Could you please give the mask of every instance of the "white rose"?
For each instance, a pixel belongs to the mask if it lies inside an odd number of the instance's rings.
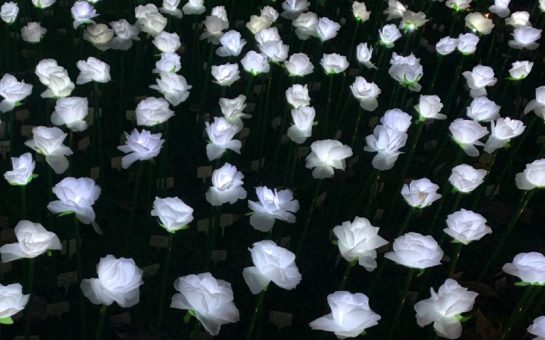
[[[487,220],[481,215],[469,210],[462,209],[460,210],[448,215],[446,221],[448,228],[443,229],[443,231],[457,241],[466,245],[473,241],[479,240],[487,234],[493,233],[490,227],[486,225]]]
[[[421,95],[419,99],[419,103],[414,107],[419,114],[422,119],[435,119],[442,120],[447,118],[446,114],[439,113],[443,107],[441,100],[438,96],[434,95]]]
[[[19,82],[13,75],[6,73],[0,80],[0,96],[4,98],[0,103],[0,112],[8,112],[14,109],[17,104],[31,94],[33,86],[29,84],[27,84],[23,81]]]
[[[401,192],[401,194],[405,200],[411,207],[416,208],[423,208],[431,205],[435,201],[442,197],[437,193],[439,186],[433,183],[427,178],[420,178],[422,179],[413,180],[408,184],[403,185]]]
[[[453,52],[457,47],[459,43],[458,39],[449,37],[448,36],[442,38],[437,42],[435,47],[438,54],[443,55],[447,55]]]
[[[60,98],[56,101],[55,110],[51,116],[51,122],[57,126],[66,125],[68,129],[77,132],[84,131],[87,127],[87,123],[85,119],[88,113],[88,100],[84,97],[66,97],[64,98]]]
[[[527,164],[523,172],[517,174],[515,179],[517,188],[524,190],[531,190],[535,188],[545,188],[545,159],[540,159],[528,164]]]
[[[82,280],[80,286],[84,295],[94,304],[110,305],[115,301],[121,308],[128,308],[138,304],[140,295],[139,286],[143,284],[142,277],[143,271],[137,267],[133,259],[121,258],[117,259],[112,254],[105,257],[101,258],[97,266],[97,270],[98,278],[86,279]]]
[[[480,122],[490,122],[499,118],[499,112],[501,107],[491,100],[484,96],[480,96],[473,99],[470,104],[466,110],[466,115],[473,120]]]
[[[393,246],[393,251],[385,253],[385,258],[389,259],[399,264],[410,268],[423,269],[441,264],[441,260],[443,256],[443,252],[433,237],[428,235],[426,236],[413,232],[409,232],[395,239]]]
[[[94,202],[99,198],[102,189],[97,185],[93,179],[85,177],[80,178],[66,177],[55,185],[52,189],[58,200],[50,202],[47,207],[49,211],[55,214],[59,214],[73,212],[79,221],[85,224],[92,224],[95,220],[95,213],[93,209]]]
[[[178,197],[171,197],[163,198],[155,197],[153,204],[153,208],[151,211],[151,216],[158,217],[161,222],[160,225],[170,233],[173,233],[179,230],[186,229],[188,224],[193,221],[193,209],[186,204]]]
[[[71,149],[63,144],[63,142],[68,135],[56,127],[50,128],[42,126],[32,128],[33,139],[25,141],[25,145],[36,151],[36,152],[45,156],[46,161],[57,174],[62,173],[68,169],[69,162],[66,156],[71,155],[73,153]]]
[[[314,71],[314,67],[308,56],[304,53],[293,53],[290,57],[284,64],[291,77],[292,76],[298,76],[302,77],[312,73]]]
[[[449,129],[454,140],[464,151],[468,156],[475,157],[479,156],[479,152],[475,145],[481,146],[484,144],[478,140],[480,139],[488,134],[487,128],[480,125],[479,123],[472,120],[466,120],[460,118],[456,119],[450,124]]]
[[[539,45],[537,42],[541,37],[542,30],[529,26],[522,26],[515,29],[512,34],[514,39],[508,42],[509,46],[516,49],[522,49],[535,50]]]
[[[269,63],[267,59],[263,54],[253,51],[249,51],[240,61],[245,71],[250,73],[254,75],[254,76],[263,73],[268,73],[270,69]]]
[[[466,15],[465,20],[465,26],[474,32],[478,32],[479,34],[486,35],[490,34],[495,25],[494,25],[492,20],[486,17],[480,12],[473,12]]]
[[[250,224],[255,229],[263,232],[267,232],[271,230],[276,219],[292,224],[296,222],[296,218],[294,214],[299,210],[299,204],[298,200],[293,199],[293,192],[288,189],[277,191],[276,189],[272,190],[267,187],[262,186],[260,187],[256,187],[256,194],[258,198],[258,202],[248,200],[248,206],[253,211],[250,220]]]
[[[30,153],[25,153],[18,157],[11,157],[11,161],[13,170],[6,171],[3,176],[10,185],[23,186],[29,183],[34,177],[33,172],[35,168],[35,163]]]
[[[13,2],[6,2],[1,6],[0,11],[0,16],[3,21],[7,24],[11,24],[15,21],[17,17],[19,12],[19,8],[17,4]]]
[[[17,283],[16,284],[4,285],[0,284],[0,319],[5,319],[10,318],[14,315],[25,309],[25,307],[29,299],[30,295],[23,295],[23,289],[21,284]]]
[[[153,126],[164,123],[174,116],[174,112],[169,108],[169,103],[162,98],[148,97],[141,101],[137,106],[135,112],[136,113],[137,125],[142,126]]]
[[[91,81],[101,83],[106,83],[111,80],[110,73],[110,66],[106,63],[100,60],[90,56],[87,60],[81,60],[77,62],[77,68],[79,69],[80,73],[77,78],[76,83],[79,85],[87,83]]]
[[[177,106],[181,103],[186,101],[190,94],[189,90],[193,87],[188,84],[184,76],[171,72],[160,72],[160,78],[156,80],[156,84],[148,86],[151,88],[156,90],[160,92],[169,103],[174,106]]]
[[[21,30],[21,37],[23,41],[30,43],[36,43],[40,42],[44,35],[46,34],[47,30],[38,23],[36,22],[28,22],[27,25],[22,27]]]
[[[125,169],[129,168],[136,160],[148,160],[156,157],[159,153],[164,141],[161,137],[161,133],[153,134],[147,130],[143,130],[140,133],[136,128],[130,133],[132,134],[125,133],[126,140],[124,145],[118,146],[118,150],[119,150],[126,154],[122,159],[122,168]]]
[[[234,166],[229,163],[225,163],[223,166],[215,170],[212,174],[212,185],[205,194],[206,199],[212,206],[218,206],[227,203],[233,204],[240,199],[245,199],[247,195],[246,189],[242,188],[244,175]]]
[[[173,53],[181,47],[180,36],[176,33],[170,33],[163,31],[154,37],[153,42],[157,49],[164,53],[169,53],[167,52]]]
[[[529,61],[516,61],[512,63],[512,67],[509,71],[510,78],[514,79],[515,80],[520,80],[526,78],[531,71],[533,67],[534,63]]]
[[[243,277],[250,290],[254,295],[259,293],[266,288],[271,281],[281,288],[288,290],[294,289],[299,283],[302,277],[295,263],[295,255],[287,249],[277,246],[276,243],[270,240],[266,240],[254,243],[252,248],[249,248],[254,266],[244,268],[243,273]]]
[[[291,110],[291,114],[294,124],[288,128],[287,135],[292,141],[298,144],[304,143],[308,137],[312,136],[312,128],[314,124],[314,120],[316,115],[315,108],[308,106],[303,106]]]
[[[336,74],[344,72],[349,66],[348,59],[344,56],[336,53],[330,54],[323,54],[322,59],[319,61],[324,70],[326,74],[330,75],[331,74]]]
[[[498,149],[505,147],[509,143],[511,139],[521,135],[525,129],[523,121],[512,119],[508,117],[506,118],[500,118],[495,122],[491,122],[491,132],[489,137],[484,147],[484,152],[491,153]]]
[[[480,40],[478,36],[472,33],[467,33],[463,34],[459,34],[458,39],[457,50],[461,53],[465,55],[473,54],[476,50],[479,40]]]
[[[238,64],[225,64],[221,65],[213,65],[211,69],[211,73],[215,80],[214,81],[221,86],[230,86],[236,81],[240,79],[240,74]]]
[[[367,82],[367,80],[360,76],[356,76],[354,83],[350,87],[353,95],[359,102],[361,108],[367,111],[374,111],[378,106],[378,102],[377,98],[381,93],[381,89],[375,83],[371,82]]]
[[[323,17],[318,19],[316,26],[316,33],[319,39],[323,42],[334,38],[337,34],[341,27],[338,23],[326,17]]]
[[[241,128],[230,123],[224,117],[214,117],[213,123],[205,122],[205,130],[210,141],[206,147],[207,156],[210,161],[220,158],[228,148],[229,149],[236,153],[240,154],[240,149],[242,145],[240,140],[233,140],[234,136],[239,132]]]
[[[286,99],[291,106],[296,109],[300,107],[310,106],[310,97],[308,92],[308,88],[306,84],[305,85],[295,84],[287,89],[285,93]]]
[[[512,263],[508,263],[503,266],[502,270],[508,274],[519,277],[522,282],[538,285],[545,285],[545,257],[543,254],[536,252],[529,252],[527,253],[521,253],[515,256]]]
[[[110,44],[114,36],[114,31],[104,24],[94,24],[87,27],[84,32],[83,35],[84,40],[89,41],[94,46],[98,49],[104,51],[110,48]]]
[[[340,170],[344,171],[346,162],[345,159],[353,155],[351,147],[343,144],[339,141],[335,140],[327,139],[315,141],[311,144],[311,153],[306,158],[306,163],[305,165],[307,169],[312,169],[312,176],[316,179],[330,178],[334,176],[334,169]]]
[[[17,239],[17,243],[6,244],[0,247],[0,251],[3,263],[7,263],[16,260],[24,258],[35,258],[49,250],[62,250],[62,245],[57,235],[46,230],[41,224],[32,222],[27,220],[20,220],[17,224],[14,230]]]
[[[465,193],[469,193],[476,189],[480,185],[482,184],[487,173],[487,171],[483,169],[476,169],[466,164],[462,164],[456,166],[452,168],[452,172],[448,180],[453,187],[460,192]]]
[[[224,57],[235,56],[239,55],[246,44],[246,40],[242,39],[239,31],[231,30],[224,33],[219,40],[221,45],[216,51],[216,55]]]

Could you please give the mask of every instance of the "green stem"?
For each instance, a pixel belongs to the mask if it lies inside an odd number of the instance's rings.
[[[100,340],[104,337],[102,335],[104,328],[105,324],[105,320],[107,312],[108,305],[107,305],[102,304],[100,308],[99,313],[99,319],[95,335],[95,340]]]
[[[205,270],[209,269],[212,253],[214,249],[216,241],[217,235],[217,231],[219,227],[220,218],[221,214],[221,206],[214,206],[212,209],[210,218],[209,229],[208,239],[207,252],[205,262]]]
[[[250,325],[250,326],[246,335],[246,340],[248,340],[252,339],[252,337],[255,327],[257,321],[259,316],[261,313],[262,308],[261,308],[267,292],[268,286],[266,286],[262,292],[260,294],[255,306],[254,311]]]
[[[313,212],[315,208],[317,198],[319,194],[323,181],[323,179],[320,179],[317,184],[316,183],[315,189],[307,215],[299,240],[296,250],[296,254],[299,254],[302,249],[308,229]]]
[[[32,306],[34,278],[34,258],[28,258],[27,261],[27,281],[25,287],[26,294],[30,294],[30,297],[25,307],[24,318],[25,340],[30,340],[30,328],[32,312]]]
[[[131,205],[131,210],[129,219],[127,227],[125,245],[125,249],[126,251],[128,246],[129,240],[129,235],[131,235],[134,220],[140,187],[141,183],[141,179],[143,171],[144,164],[142,160],[138,166],[135,182],[135,191],[134,189]]]
[[[410,208],[405,217],[397,234],[398,236],[403,234],[407,229],[411,220],[412,217],[415,211],[415,208],[411,207]]]
[[[157,337],[160,338],[162,326],[165,304],[166,293],[168,282],[172,252],[172,246],[175,233],[169,233],[168,240],[167,252],[165,257],[164,266],[162,274],[162,281],[160,291],[159,303],[158,312],[156,332]]]
[[[23,221],[26,217],[26,185],[22,185],[24,186],[21,186],[20,205],[21,214],[21,218]]]
[[[333,83],[334,77],[333,75],[328,75],[329,77],[328,82],[328,94],[326,100],[327,101],[325,115],[323,121],[323,133],[327,132],[328,122],[332,98]]]
[[[358,260],[354,260],[352,261],[347,263],[347,266],[343,275],[343,277],[339,285],[339,289],[337,290],[342,290],[345,288],[347,281],[352,269],[358,262]]]
[[[93,94],[94,104],[93,109],[94,119],[94,123],[97,129],[98,149],[99,158],[100,172],[99,180],[102,188],[105,189],[104,183],[105,175],[104,144],[102,129],[102,117],[100,105],[100,94],[99,83],[94,82],[94,90]]]
[[[395,312],[393,321],[388,338],[389,339],[393,338],[398,327],[400,317],[402,313],[403,309],[408,293],[412,279],[415,273],[415,269],[411,268],[407,274],[403,288],[401,298],[397,306],[396,312]]]
[[[507,339],[510,333],[519,321],[524,315],[527,309],[529,308],[538,292],[539,292],[538,287],[534,286],[529,286],[531,287],[527,287],[523,295],[519,300],[514,310],[507,323],[504,331],[500,339]]]
[[[477,281],[479,282],[483,279],[487,272],[490,267],[503,248],[504,245],[517,223],[519,219],[533,195],[535,190],[525,191],[516,209],[514,214],[511,219],[502,237],[496,246],[493,252],[480,274]]]
[[[73,219],[76,242],[76,251],[77,273],[77,282],[80,282],[82,278],[82,243],[80,225],[76,215],[74,213],[74,221]],[[86,324],[85,299],[83,294],[80,290],[79,294],[80,306],[80,324],[82,333],[81,335],[83,340],[87,337]]]
[[[354,132],[351,139],[350,145],[353,150],[356,140],[359,127],[361,118],[363,114],[363,109],[362,111],[361,105],[358,109],[357,114],[357,116],[354,128]]]
[[[461,243],[456,243],[456,245],[454,251],[449,267],[449,276],[451,276],[454,274],[458,260],[459,260],[460,254],[463,247],[463,244]]]

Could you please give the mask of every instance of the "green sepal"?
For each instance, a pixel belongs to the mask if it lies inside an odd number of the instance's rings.
[[[14,323],[13,319],[10,317],[6,317],[4,318],[0,318],[0,324],[6,325],[10,325]]]
[[[73,211],[65,211],[67,212],[63,212],[58,215],[60,217],[76,213]]]

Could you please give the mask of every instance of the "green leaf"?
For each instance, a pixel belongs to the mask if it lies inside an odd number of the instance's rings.
[[[74,211],[67,211],[65,212],[64,212],[58,215],[60,217],[72,214],[74,214]]]
[[[533,285],[529,282],[519,281],[521,282],[517,282],[516,281],[515,286],[518,286],[523,287]]]
[[[0,324],[9,325],[13,324],[14,322],[12,318],[10,317],[6,317],[4,318],[0,318]]]

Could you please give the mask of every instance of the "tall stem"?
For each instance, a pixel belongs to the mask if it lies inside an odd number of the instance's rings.
[[[172,246],[175,233],[169,233],[168,240],[167,252],[165,257],[164,266],[162,274],[162,279],[160,291],[159,304],[157,321],[156,334],[159,339],[161,332],[165,305],[166,291],[168,283],[168,279],[170,271],[170,267],[172,250]]]
[[[316,203],[317,198],[323,182],[323,179],[320,179],[317,184],[316,183],[315,189],[307,215],[299,240],[298,245],[296,249],[296,254],[299,254],[302,249],[307,232],[308,234],[308,229]]]
[[[80,282],[82,278],[82,243],[80,227],[79,222],[76,215],[74,213],[74,221],[73,219],[76,242],[76,251],[77,273],[77,282]],[[85,299],[83,294],[80,290],[79,294],[80,310],[80,323],[82,334],[81,333],[82,339],[85,339],[87,335],[86,326],[86,322]]]
[[[99,83],[94,82],[94,88],[93,97],[94,103],[93,107],[94,121],[97,131],[98,147],[99,160],[100,172],[99,180],[103,189],[105,188],[104,183],[105,176],[104,171],[105,171],[104,150],[104,144],[102,130],[102,117],[100,105],[100,94]]]
[[[390,328],[390,332],[388,338],[389,339],[393,338],[398,327],[400,317],[402,313],[403,309],[407,296],[407,294],[416,269],[410,268],[405,280],[400,301],[398,303],[397,307],[392,324]]]
[[[95,340],[100,340],[102,339],[102,335],[104,328],[108,305],[101,305],[99,312],[99,321],[96,330],[95,336]]]
[[[27,261],[27,281],[25,287],[26,294],[30,294],[30,297],[25,307],[24,318],[25,340],[30,340],[30,327],[32,311],[32,307],[34,276],[34,258],[28,258]]]
[[[358,262],[358,260],[354,260],[352,261],[347,263],[347,266],[343,275],[343,277],[339,285],[339,289],[337,290],[342,290],[345,288],[347,281],[352,269]]]
[[[459,259],[461,251],[463,247],[463,244],[461,243],[456,243],[456,245],[454,251],[449,267],[449,276],[453,275],[455,271],[457,263]]]
[[[478,277],[478,282],[482,281],[488,270],[497,257],[501,251],[510,234],[513,230],[531,198],[536,190],[532,190],[530,191],[525,191],[517,207],[515,212],[510,221],[502,237],[496,246],[492,254]]]
[[[26,185],[24,185],[20,187],[21,189],[20,201],[21,219],[25,219],[26,217]]]
[[[131,234],[134,220],[138,198],[141,182],[141,178],[142,176],[144,163],[141,161],[139,163],[135,180],[135,191],[134,189],[131,205],[131,210],[125,237],[126,237],[124,248],[127,252],[129,243],[129,238]]]
[[[500,339],[507,339],[509,335],[518,322],[524,315],[526,311],[529,307],[533,301],[538,292],[540,287],[532,286],[527,287],[523,295],[519,300],[514,310],[507,323],[504,331]]]
[[[261,308],[267,292],[268,286],[266,286],[262,292],[260,294],[255,307],[250,326],[246,335],[246,340],[248,340],[252,339],[252,337],[255,327],[257,321],[261,313]]]

